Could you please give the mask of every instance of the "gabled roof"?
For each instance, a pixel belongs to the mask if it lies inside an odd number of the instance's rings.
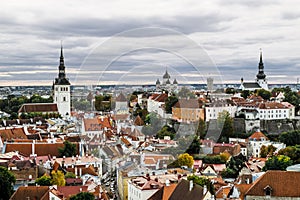
[[[62,143],[35,143],[35,154],[37,154],[39,156],[44,156],[48,155],[55,156],[59,156],[59,152],[58,149],[64,147],[64,144]],[[29,156],[32,152],[32,144],[28,143],[7,143],[6,146],[5,152],[16,151],[17,151],[24,155]],[[76,147],[78,152],[79,147],[77,143]]]
[[[57,104],[55,103],[31,103],[27,104],[23,104],[19,110],[18,109],[18,113],[22,113],[39,112],[58,112]]]
[[[12,195],[10,199],[12,200],[29,199],[42,199],[43,196],[49,191],[49,187],[47,186],[20,186],[13,195]]]
[[[287,109],[287,108],[284,104],[277,102],[263,102],[265,103],[260,103],[259,108],[262,109]]]
[[[165,186],[159,190],[150,197],[149,196],[148,200],[168,200],[171,195],[175,189],[177,185],[178,184],[170,184],[169,186]]]
[[[177,103],[174,106],[174,107],[179,108],[194,108],[196,109],[200,107],[201,105],[199,103],[198,99],[179,99]]]
[[[264,174],[257,179],[246,193],[245,195],[248,196],[265,196],[265,192],[264,189],[268,186],[272,189],[271,194],[272,197],[299,197],[300,195],[300,187],[299,189],[300,181],[300,172],[285,171],[273,170],[269,170]]]
[[[182,179],[181,180],[177,185],[170,197],[169,200],[198,200],[203,198],[203,189],[200,185],[194,184],[193,183],[193,187],[191,191],[189,189],[190,184],[189,181]]]
[[[70,196],[75,195],[81,192],[88,192],[88,186],[59,186],[58,185],[57,190],[62,193],[65,198],[68,199]]]
[[[248,138],[254,140],[254,139],[257,140],[261,140],[261,138],[264,138],[265,140],[269,140],[268,139],[262,132],[258,131],[254,133]]]
[[[244,88],[250,88],[248,89],[252,88],[256,88],[260,89],[261,87],[258,83],[254,82],[243,82],[242,84]]]
[[[139,115],[135,118],[134,123],[136,126],[143,126],[144,124],[144,122],[140,116]]]
[[[127,100],[123,93],[120,93],[118,97],[116,97],[116,102],[127,102]]]
[[[3,128],[5,129],[0,129],[0,136],[2,140],[2,141],[16,139],[28,139],[23,128]]]

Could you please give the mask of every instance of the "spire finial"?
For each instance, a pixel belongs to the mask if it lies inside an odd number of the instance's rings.
[[[260,48],[260,63],[262,63],[262,48]]]
[[[61,54],[60,57],[63,58],[63,44],[62,43],[63,43],[61,39]]]

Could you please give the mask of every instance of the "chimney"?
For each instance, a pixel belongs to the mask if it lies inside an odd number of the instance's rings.
[[[204,185],[203,188],[203,194],[204,196],[207,192],[207,185]]]
[[[181,178],[181,174],[178,174],[178,180],[182,179]]]
[[[189,182],[189,190],[190,192],[193,188],[193,181],[191,179]]]
[[[169,179],[166,179],[165,185],[168,186],[170,186],[170,182]]]

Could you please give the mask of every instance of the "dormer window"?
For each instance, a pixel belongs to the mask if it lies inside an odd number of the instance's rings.
[[[271,196],[272,188],[268,185],[264,188],[265,196]]]

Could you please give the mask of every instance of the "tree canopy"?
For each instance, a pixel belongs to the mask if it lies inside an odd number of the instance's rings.
[[[65,180],[64,173],[62,171],[58,170],[57,171],[53,170],[51,173],[52,177],[51,183],[53,184],[51,185],[64,186],[65,186],[66,181]]]
[[[74,144],[68,141],[64,141],[64,146],[63,148],[59,148],[58,150],[59,152],[59,156],[61,157],[65,156],[66,157],[71,157],[77,155],[77,151],[76,144]]]
[[[94,200],[95,198],[93,194],[88,192],[81,192],[77,194],[70,197],[70,200]]]
[[[270,98],[272,95],[270,91],[264,89],[261,89],[257,90],[257,95],[260,96],[265,100],[270,100]]]
[[[168,136],[172,139],[174,139],[175,135],[175,131],[174,128],[171,127],[167,125],[163,126],[161,130],[158,131],[156,136],[161,139],[162,139],[166,136]]]
[[[15,183],[16,179],[14,175],[9,171],[8,170],[7,168],[0,166],[0,199],[6,200],[4,199],[9,199],[11,195],[12,195],[14,191],[13,184]]]
[[[174,95],[172,95],[168,97],[165,101],[165,109],[166,113],[171,114],[172,112],[172,107],[178,102],[178,98]]]
[[[227,142],[229,141],[229,137],[233,137],[234,135],[233,120],[228,111],[224,110],[225,111],[220,112],[218,116],[217,122],[220,129],[221,128],[222,129],[221,134],[221,135],[218,141],[221,142]]]
[[[185,154],[180,154],[178,157],[178,162],[179,166],[186,166],[190,168],[193,166],[194,160],[192,156],[187,153],[183,153]]]
[[[271,170],[286,170],[287,167],[292,165],[293,163],[293,162],[290,158],[290,157],[283,155],[277,155],[279,156],[274,156],[270,158],[266,161],[265,165],[262,170],[264,171]]]
[[[288,146],[293,146],[299,144],[300,144],[300,130],[293,130],[295,131],[284,132],[279,136],[279,140],[284,143]]]
[[[222,170],[222,177],[229,178],[236,178],[238,175],[241,169],[245,166],[244,162],[246,161],[246,157],[241,154],[237,155],[239,156],[232,156],[228,162],[226,164],[226,168],[223,172]]]
[[[293,164],[300,164],[300,145],[297,145],[293,146],[289,146],[283,149],[279,150],[278,154],[280,155],[284,155],[290,157],[293,162]]]
[[[46,175],[44,175],[40,177],[35,180],[35,183],[41,186],[50,186],[52,185],[51,181],[51,177],[45,174]]]

